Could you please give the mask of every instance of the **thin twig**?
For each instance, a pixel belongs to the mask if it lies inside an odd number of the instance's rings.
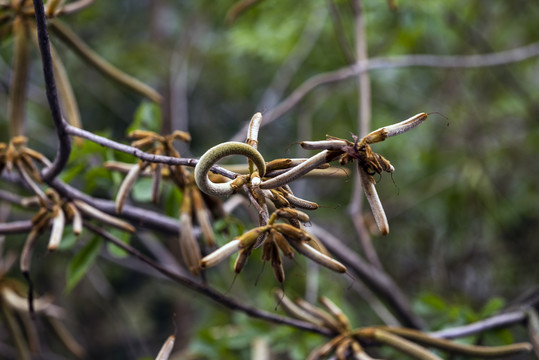
[[[267,125],[281,117],[295,106],[316,87],[323,85],[345,80],[361,73],[370,71],[411,67],[454,68],[478,68],[503,65],[522,61],[539,56],[539,41],[525,46],[500,52],[475,55],[456,55],[452,56],[423,54],[370,58],[367,63],[361,62],[329,72],[316,74],[304,82],[278,105],[265,113],[263,126]],[[240,138],[245,134],[247,123],[234,137],[233,140]]]
[[[362,216],[363,193],[361,177],[357,172],[354,178],[354,188],[349,207],[349,211],[351,216],[361,245],[369,262],[378,268],[382,270],[382,264],[376,251],[369,233],[365,231],[364,220]],[[359,102],[358,117],[358,129],[359,137],[363,138],[370,130],[372,108],[371,99],[371,85],[369,72],[363,72],[358,75]],[[368,63],[367,41],[365,19],[361,2],[360,0],[354,0],[352,3],[354,11],[355,37],[356,63]]]
[[[451,339],[464,337],[475,334],[494,329],[521,323],[526,320],[526,314],[524,310],[510,312],[499,314],[486,319],[481,320],[474,323],[458,327],[451,328],[429,333],[429,336],[440,338]]]
[[[132,155],[142,160],[154,163],[163,163],[169,165],[180,165],[194,167],[198,164],[198,159],[180,158],[151,154],[147,153],[137,148],[128,145],[122,144],[104,137],[97,135],[85,130],[68,125],[67,128],[67,132],[71,135],[77,136],[91,141],[105,147]],[[219,166],[213,166],[211,169],[212,172],[233,179],[238,175]]]
[[[85,226],[91,231],[102,237],[107,241],[112,243],[150,266],[177,283],[187,287],[232,310],[241,311],[252,317],[261,319],[278,324],[288,325],[300,329],[328,336],[334,335],[329,330],[313,325],[307,322],[280,316],[245,305],[201,283],[192,280],[168,269],[140,252],[134,248],[111,235],[100,228],[90,223],[85,222]]]
[[[360,277],[363,282],[381,298],[385,300],[390,307],[404,326],[419,329],[424,328],[424,323],[412,310],[404,294],[394,281],[385,273],[367,262],[354,251],[347,247],[344,243],[316,224],[312,224],[309,229],[315,236],[321,240],[331,253],[335,254],[338,259],[344,263],[351,272]]]
[[[43,68],[47,98],[55,127],[59,143],[55,160],[51,166],[43,170],[42,175],[44,180],[52,179],[58,175],[66,165],[70,155],[71,149],[71,140],[67,132],[67,124],[62,116],[59,104],[53,70],[53,66],[49,43],[49,38],[47,30],[47,25],[43,2],[40,0],[33,0],[34,5],[39,45]]]

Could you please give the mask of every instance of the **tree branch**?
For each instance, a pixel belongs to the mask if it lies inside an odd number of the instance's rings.
[[[421,329],[425,326],[422,320],[418,316],[414,314],[408,302],[400,289],[386,273],[378,269],[364,260],[354,251],[347,247],[344,243],[322,228],[318,225],[312,224],[310,231],[321,240],[331,253],[335,254],[345,265],[374,291],[374,292],[388,303],[404,326]]]
[[[410,67],[456,68],[476,68],[496,66],[523,61],[535,57],[539,56],[539,41],[528,45],[510,50],[486,54],[472,55],[457,55],[453,56],[435,55],[410,55],[372,58],[366,62],[361,62],[332,71],[315,75],[308,79],[295,90],[291,94],[275,107],[265,113],[263,127],[279,118],[289,111],[296,105],[310,92],[315,88],[319,86],[345,80],[365,72],[377,70]],[[241,131],[245,133],[247,127],[247,123]]]
[[[51,166],[43,170],[42,174],[43,180],[48,180],[52,179],[58,175],[66,165],[70,155],[71,149],[71,141],[66,131],[67,125],[66,121],[63,119],[59,104],[53,70],[52,57],[51,57],[45,12],[42,0],[33,0],[35,12],[38,39],[43,68],[47,98],[59,142],[56,157]]]
[[[85,130],[69,125],[67,125],[67,132],[71,135],[81,137],[108,148],[132,155],[142,160],[154,163],[162,163],[170,165],[180,165],[194,167],[198,164],[198,159],[180,158],[151,154],[147,153],[135,147],[119,143],[104,137],[97,135]],[[233,179],[237,176],[237,174],[218,166],[213,166],[211,169],[212,172]]]
[[[467,336],[502,327],[506,327],[512,325],[524,322],[526,319],[526,315],[525,311],[515,311],[511,312],[499,314],[483,320],[478,321],[474,323],[458,327],[451,328],[429,333],[430,336],[441,338],[450,339],[458,338]]]
[[[299,329],[329,336],[335,335],[330,331],[309,323],[291,318],[279,316],[250,306],[245,305],[201,283],[193,281],[192,279],[185,277],[166,268],[161,265],[132,247],[126,244],[100,228],[89,223],[85,223],[85,227],[110,242],[142,261],[177,283],[193,290],[234,311],[241,311],[252,317],[278,324],[291,326]]]

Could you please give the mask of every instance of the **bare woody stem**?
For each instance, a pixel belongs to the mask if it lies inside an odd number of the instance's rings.
[[[52,59],[51,54],[45,12],[42,0],[33,0],[35,12],[39,46],[41,54],[47,98],[59,142],[56,157],[51,167],[44,169],[42,175],[44,180],[52,179],[58,175],[66,165],[70,155],[71,149],[71,141],[67,132],[67,124],[63,118],[60,109],[54,76]]]
[[[89,223],[85,223],[84,226],[101,237],[124,250],[141,261],[147,264],[168,278],[179,284],[187,287],[195,291],[232,310],[241,311],[252,317],[261,319],[275,323],[292,326],[300,329],[328,336],[334,335],[330,331],[321,327],[313,325],[307,322],[275,315],[249,306],[244,305],[237,301],[220,293],[215,290],[172,271],[151,259],[134,248],[111,235],[100,228]]]

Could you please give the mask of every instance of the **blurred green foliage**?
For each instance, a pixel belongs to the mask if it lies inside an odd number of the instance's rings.
[[[537,287],[539,165],[539,105],[538,59],[500,66],[474,69],[400,68],[371,71],[373,129],[405,119],[419,112],[434,112],[421,127],[372,147],[395,165],[395,174],[381,178],[377,187],[389,219],[391,232],[386,238],[373,237],[386,271],[400,284],[418,312],[434,330],[475,321],[496,313],[510,300]],[[240,15],[234,24],[226,25],[224,16],[235,1],[120,1],[98,1],[86,10],[64,19],[94,50],[115,65],[156,87],[167,97],[162,110],[104,78],[56,43],[66,64],[87,130],[125,143],[128,130],[188,129],[194,138],[185,156],[199,156],[208,148],[233,136],[256,111],[268,110],[313,75],[347,66],[346,51],[354,53],[352,8],[348,1],[334,1],[345,33],[337,35],[326,1],[263,1]],[[309,350],[325,341],[321,337],[234,314],[197,294],[147,274],[146,265],[108,256],[118,250],[102,250],[101,241],[85,235],[78,243],[47,257],[39,265],[40,292],[54,292],[68,312],[71,331],[85,346],[91,358],[109,359],[150,358],[155,355],[164,341],[176,328],[178,359],[249,359],[253,339],[262,337],[268,341],[275,359],[303,359]],[[415,54],[457,55],[486,53],[516,48],[539,40],[539,4],[529,1],[494,2],[488,1],[400,1],[398,11],[390,12],[385,1],[363,0],[369,57]],[[267,159],[304,154],[296,144],[307,136],[315,141],[330,135],[346,138],[357,132],[358,93],[355,78],[316,88],[285,116],[261,129],[259,149]],[[86,141],[81,147],[75,147],[62,180],[93,196],[113,199],[123,176],[103,169],[104,160],[136,161],[131,157]],[[310,216],[355,249],[360,249],[346,209],[354,186],[351,179],[306,180],[294,185],[303,196],[324,206]],[[281,312],[270,292],[277,285],[268,268],[260,275],[262,264],[256,251],[241,275],[234,277],[230,261],[207,272],[206,281],[232,296],[265,310]],[[56,142],[42,89],[42,77],[35,51],[27,111],[29,146],[54,157]],[[343,306],[356,327],[382,323],[366,303],[349,285],[350,280],[321,269],[318,280],[321,293]],[[324,23],[310,51],[271,102],[264,95],[273,78],[298,54],[294,51],[313,13]],[[175,187],[164,184],[161,202],[156,208],[149,201],[149,182],[141,178],[133,189],[132,200],[140,206],[154,208],[176,218],[182,195]],[[304,296],[309,269],[302,258],[284,264],[287,278],[284,287],[288,297]],[[252,225],[243,212],[214,224],[220,244]],[[7,88],[11,55],[11,39],[0,43],[2,84]],[[516,340],[510,331],[489,332],[481,339],[488,344],[502,344]],[[157,240],[178,256],[177,238],[157,233]],[[0,113],[0,142],[8,139],[6,111]],[[136,247],[153,240],[130,239]],[[0,92],[0,102],[5,110],[7,92]],[[348,49],[341,48],[336,37],[343,36]],[[50,279],[64,278],[67,270],[67,283],[55,283]]]

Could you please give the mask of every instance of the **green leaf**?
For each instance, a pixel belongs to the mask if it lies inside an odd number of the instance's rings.
[[[78,254],[76,254],[69,264],[67,270],[67,282],[66,291],[69,292],[74,288],[86,273],[89,268],[94,262],[98,255],[102,247],[102,240],[98,237],[93,237],[82,249]]]
[[[142,129],[157,132],[155,133],[160,133],[161,129],[162,117],[161,108],[156,104],[152,102],[144,100],[138,107],[135,112],[133,121],[126,131],[130,132],[137,129]]]
[[[134,200],[141,202],[150,202],[152,197],[152,186],[153,180],[150,178],[139,178],[137,182],[133,186],[131,194],[132,194]]]
[[[110,254],[115,257],[120,258],[124,258],[128,256],[127,252],[125,251],[119,247],[109,242],[107,244],[107,249]],[[110,229],[109,232],[114,236],[126,244],[129,244],[131,239],[131,234],[125,232],[118,229]]]

